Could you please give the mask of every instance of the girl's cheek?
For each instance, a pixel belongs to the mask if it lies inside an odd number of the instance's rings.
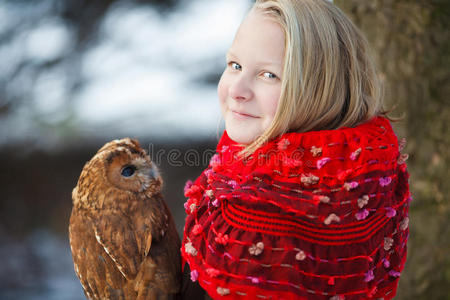
[[[270,100],[268,104],[269,110],[270,115],[273,117],[275,116],[280,100],[281,92],[281,85],[280,83],[273,92],[270,98]]]
[[[226,82],[226,76],[227,75],[223,74],[220,79],[218,85],[217,90],[220,103],[221,107],[223,107],[226,102],[226,101],[228,94],[228,85]]]
[[[276,85],[271,85],[263,84],[259,86],[259,100],[258,102],[260,111],[264,113],[269,119],[273,119],[276,113],[279,104],[279,100],[281,93],[281,83]]]
[[[275,115],[279,104],[279,95],[278,93],[278,97],[276,96],[273,101],[272,101],[270,110],[270,114],[272,117],[272,119]]]

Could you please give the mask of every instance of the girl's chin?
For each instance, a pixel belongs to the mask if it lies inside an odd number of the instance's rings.
[[[239,126],[240,127],[230,126],[226,126],[227,133],[230,138],[237,143],[244,145],[248,145],[252,143],[256,138],[257,136],[251,129],[247,127],[247,128]]]

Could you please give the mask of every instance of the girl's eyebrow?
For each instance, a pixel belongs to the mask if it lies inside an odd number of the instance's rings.
[[[267,66],[272,66],[279,67],[283,64],[275,61],[271,61],[267,60],[269,61],[261,61],[257,64]],[[238,57],[232,51],[228,51],[226,54],[226,56],[231,58],[233,59],[237,59]]]
[[[229,51],[226,53],[227,58],[228,57],[230,57],[237,58],[237,57],[233,52]]]

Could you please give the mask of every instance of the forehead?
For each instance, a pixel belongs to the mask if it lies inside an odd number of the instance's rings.
[[[118,141],[113,141],[106,145],[106,148],[104,147],[97,153],[98,159],[103,160],[108,164],[117,163],[123,163],[127,162],[132,163],[142,163],[148,160],[148,156],[143,149],[136,145],[132,143],[127,142],[123,140]]]
[[[273,18],[265,14],[259,9],[253,8],[245,18],[241,24],[237,32],[230,50],[231,53],[235,53],[241,56],[248,56],[255,59],[262,59],[266,60],[270,57],[270,61],[282,62],[284,56],[285,44],[285,38],[283,29]]]

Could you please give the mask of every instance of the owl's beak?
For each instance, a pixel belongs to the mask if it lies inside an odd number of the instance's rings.
[[[152,167],[149,172],[150,177],[154,178],[155,179],[159,178],[160,175],[158,170],[156,166],[153,163]]]

